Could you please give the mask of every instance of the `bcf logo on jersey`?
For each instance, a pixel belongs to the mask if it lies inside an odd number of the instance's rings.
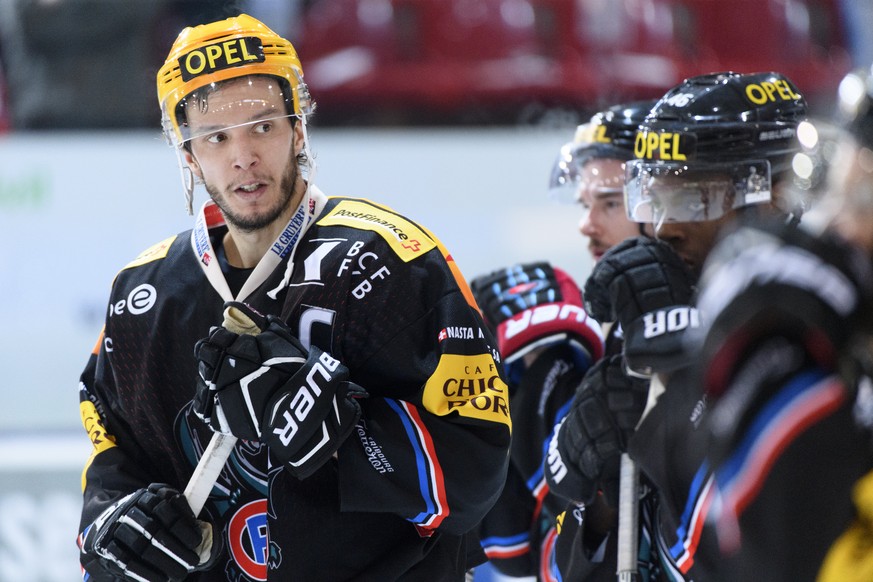
[[[246,576],[258,581],[267,581],[267,567],[269,555],[269,541],[267,515],[267,499],[260,499],[248,503],[237,510],[230,519],[228,525],[228,539],[229,549],[233,560]]]

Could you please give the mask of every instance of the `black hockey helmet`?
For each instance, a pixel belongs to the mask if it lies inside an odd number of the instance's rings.
[[[797,125],[807,117],[807,102],[794,84],[782,74],[774,72],[747,74],[724,72],[690,78],[669,91],[654,105],[635,136],[634,149],[635,160],[629,164],[626,179],[626,207],[631,221],[660,223],[665,220],[680,222],[715,220],[733,208],[771,202],[771,178],[778,179],[790,172],[792,156],[801,149],[797,137]]]
[[[580,170],[590,159],[608,158],[626,161],[633,158],[633,145],[638,126],[646,117],[656,101],[648,100],[615,105],[603,111],[595,113],[588,122],[577,126],[573,141],[564,144],[561,148],[552,169],[549,182],[550,195],[563,200],[575,201],[575,187],[580,178]]]

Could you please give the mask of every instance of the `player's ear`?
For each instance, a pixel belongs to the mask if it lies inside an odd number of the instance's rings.
[[[201,169],[196,159],[191,152],[184,148],[183,153],[185,161],[192,172],[197,178],[201,179],[203,178]]]
[[[303,123],[301,120],[297,120],[293,125],[293,145],[294,153],[295,157],[299,155],[303,149],[304,144]]]

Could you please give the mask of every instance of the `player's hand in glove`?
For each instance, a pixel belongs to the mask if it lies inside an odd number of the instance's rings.
[[[199,341],[195,347],[195,356],[199,362],[199,380],[194,402],[194,412],[216,431],[251,440],[258,440],[268,445],[272,454],[300,479],[309,476],[325,463],[349,435],[360,417],[361,409],[357,399],[368,396],[364,389],[348,380],[349,371],[341,362],[314,346],[307,350],[282,320],[274,316],[263,317],[244,304],[232,303],[261,331],[256,335],[238,334],[221,327],[213,328],[208,338]]]
[[[572,501],[590,503],[599,489],[603,489],[609,503],[616,506],[621,453],[626,451],[628,442],[634,431],[646,404],[649,385],[649,381],[629,376],[625,373],[621,354],[600,359],[587,373],[578,387],[570,411],[560,423],[550,444],[545,470],[546,479],[552,491]]]
[[[163,484],[153,484],[123,498],[104,511],[83,533],[80,540],[81,563],[95,579],[103,579],[102,573],[123,579],[150,582],[174,582],[184,580],[191,572],[211,568],[211,558],[216,558],[219,552],[213,546],[212,525],[196,519],[181,492]]]
[[[608,250],[596,264],[584,287],[585,306],[590,315],[601,322],[620,322],[625,340],[624,350],[626,362],[629,368],[640,373],[668,372],[684,364],[682,336],[685,331],[699,324],[697,310],[691,306],[695,291],[693,275],[680,258],[667,243],[646,237],[636,237],[624,241]]]
[[[567,273],[543,261],[516,265],[479,276],[471,281],[471,289],[487,324],[496,335],[500,352],[507,366],[511,383],[516,383],[525,367],[520,363],[524,355],[538,348],[564,342],[573,349],[583,370],[603,355],[603,339],[599,324],[590,318],[583,307],[580,289]]]
[[[801,370],[848,371],[841,363],[841,358],[851,359],[855,339],[869,335],[873,329],[871,313],[873,290],[873,273],[869,259],[858,249],[828,234],[817,236],[781,224],[759,227],[747,226],[731,234],[712,250],[701,280],[700,308],[704,323],[692,338],[700,350],[695,356],[700,380],[711,401],[710,428],[714,441],[711,456],[716,463],[724,451],[731,450],[766,403],[773,400],[786,383]]]

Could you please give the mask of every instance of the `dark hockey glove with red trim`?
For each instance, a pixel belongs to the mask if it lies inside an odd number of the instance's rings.
[[[268,445],[272,453],[294,475],[301,479],[309,476],[328,460],[350,434],[362,413],[357,399],[368,396],[364,389],[348,380],[349,371],[341,362],[314,346],[308,350],[294,337],[286,324],[275,316],[262,317],[244,304],[232,303],[253,320],[262,331],[256,335],[236,334],[222,327],[213,328],[208,338],[198,342],[195,348],[200,377],[194,402],[194,412],[214,430],[248,440],[258,440]]]
[[[598,324],[588,316],[583,306],[580,289],[567,273],[543,261],[516,265],[479,276],[471,281],[471,289],[482,311],[486,322],[496,335],[500,352],[509,369],[510,382],[517,383],[520,370],[512,370],[524,355],[539,347],[565,342],[574,348],[584,370],[593,361],[600,358],[604,351],[602,332]]]
[[[602,322],[619,322],[623,330],[625,359],[629,368],[639,373],[668,372],[686,364],[683,341],[684,332],[699,325],[697,310],[691,306],[695,291],[693,275],[681,259],[667,243],[646,237],[636,237],[622,242],[608,250],[596,264],[584,287],[585,306],[591,316]]]
[[[616,505],[621,453],[625,451],[646,404],[649,386],[648,380],[628,376],[625,372],[621,354],[600,359],[587,373],[579,385],[569,412],[559,425],[550,445],[544,474],[552,491],[570,500],[589,503],[598,490],[602,488],[611,504]]]
[[[174,582],[186,579],[190,573],[210,568],[220,552],[213,545],[212,525],[195,518],[185,498],[176,490],[164,484],[153,484],[123,498],[104,511],[82,534],[80,539],[81,563],[95,580],[105,579],[104,575],[117,579],[153,582]]]

